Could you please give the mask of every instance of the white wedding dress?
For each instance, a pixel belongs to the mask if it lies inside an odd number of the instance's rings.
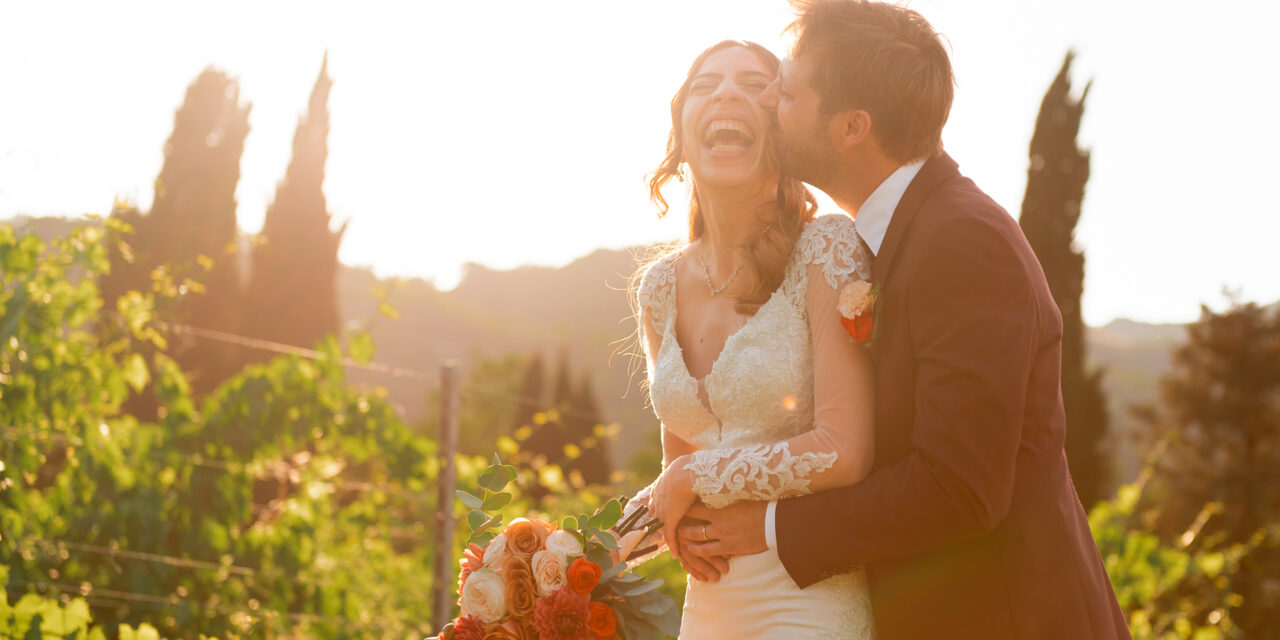
[[[870,256],[857,237],[852,221],[844,215],[827,215],[808,223],[797,243],[779,288],[726,342],[708,375],[700,381],[691,376],[676,338],[675,264],[682,254],[679,250],[661,257],[644,274],[638,293],[643,334],[646,338],[651,403],[666,430],[699,449],[694,455],[695,489],[709,506],[721,507],[739,500],[770,500],[808,493],[813,479],[838,467],[849,446],[839,420],[845,399],[838,379],[821,382],[815,395],[815,365],[821,372],[824,358],[838,358],[844,349],[859,349],[839,325],[837,303],[839,292],[849,281],[870,279]],[[865,640],[875,636],[865,576],[860,570],[831,577],[804,590],[798,588],[782,565],[775,550],[731,559],[729,572],[713,584],[689,579],[680,636],[682,640],[749,638],[801,640],[831,638]]]

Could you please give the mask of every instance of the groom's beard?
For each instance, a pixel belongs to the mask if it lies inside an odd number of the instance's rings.
[[[819,124],[807,136],[787,137],[778,135],[777,150],[780,172],[814,186],[822,188],[835,169],[837,158],[836,152]]]

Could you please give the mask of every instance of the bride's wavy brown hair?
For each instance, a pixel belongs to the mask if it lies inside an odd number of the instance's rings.
[[[813,219],[817,209],[817,201],[800,180],[780,175],[776,200],[758,211],[762,224],[761,229],[740,246],[746,262],[742,274],[750,280],[751,286],[737,298],[736,312],[752,316],[768,299],[781,283],[785,268],[797,240],[807,222]],[[755,54],[771,73],[778,73],[779,59],[765,47],[750,41],[725,40],[709,47],[694,60],[683,83],[671,101],[672,128],[668,139],[666,156],[649,180],[650,197],[659,210],[658,217],[664,217],[671,208],[661,193],[661,188],[673,178],[684,179],[681,169],[684,159],[683,131],[681,115],[693,78],[708,57],[715,52],[732,47],[745,48]],[[696,181],[691,190],[688,242],[692,242],[703,236],[705,221],[699,203]],[[762,135],[760,141],[766,148],[764,160],[769,171],[778,172],[778,162],[771,129]]]

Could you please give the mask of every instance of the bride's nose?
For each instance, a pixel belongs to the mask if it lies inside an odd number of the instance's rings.
[[[745,97],[740,90],[736,83],[726,80],[718,85],[712,97],[714,102],[740,102],[745,100]]]

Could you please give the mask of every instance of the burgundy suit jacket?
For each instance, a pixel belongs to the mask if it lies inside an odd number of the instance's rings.
[[[872,271],[879,293],[872,350],[876,368],[875,464],[873,472],[859,484],[778,502],[775,515],[779,557],[796,583],[802,588],[855,565],[866,565],[879,639],[1105,639],[1130,637],[1071,480],[1064,451],[1065,421],[1060,385],[1062,321],[1038,261],[1013,218],[965,177],[944,153],[925,163],[899,202]]]

